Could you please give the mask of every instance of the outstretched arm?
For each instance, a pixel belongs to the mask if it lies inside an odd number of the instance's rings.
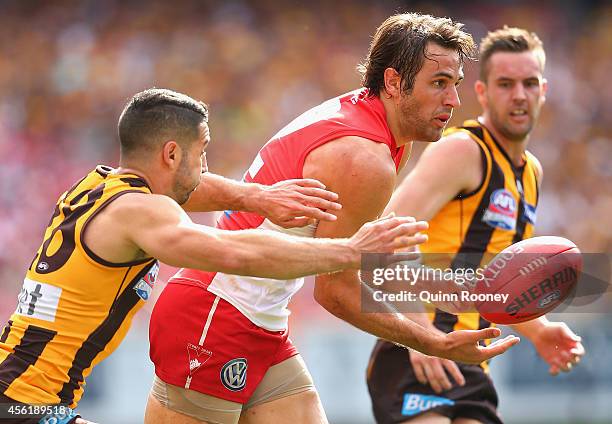
[[[325,186],[319,181],[308,179],[282,181],[272,186],[266,186],[254,183],[239,182],[211,173],[204,173],[200,184],[183,207],[187,211],[200,212],[224,210],[232,210],[253,212],[265,217],[277,225],[287,228],[303,226],[307,224],[310,219],[332,221],[337,218],[331,212],[338,210],[342,207],[336,201],[338,197],[335,193],[325,190]]]
[[[472,192],[480,186],[484,171],[481,165],[481,152],[476,142],[472,140],[468,134],[461,132],[456,132],[444,137],[439,141],[428,146],[413,169],[395,191],[386,209],[386,213],[393,212],[400,216],[413,216],[421,220],[430,220],[449,202],[453,200],[458,194]],[[415,282],[414,289],[418,291],[427,290],[433,293],[440,291],[446,293],[455,293],[473,288],[471,284],[466,284],[467,279],[462,276],[456,279],[458,285],[449,279],[440,279],[440,273],[426,271],[418,274],[422,278]],[[457,304],[445,303],[436,303],[436,307],[451,313],[474,311],[474,305],[468,302],[461,302]]]
[[[395,183],[395,168],[389,156],[387,146],[357,137],[346,137],[327,144],[313,151],[307,159],[304,171],[305,176],[319,179],[338,194],[344,208],[338,214],[338,221],[331,223],[320,223],[316,232],[317,237],[347,237],[356,231],[362,223],[379,215],[383,210],[393,190]],[[412,347],[424,353],[470,363],[479,363],[506,350],[519,340],[510,339],[485,347],[478,347],[478,339],[496,337],[500,334],[498,329],[475,331],[457,332],[446,335],[434,334],[396,311],[389,305],[383,304],[388,313],[362,313],[360,300],[362,285],[355,270],[317,276],[314,294],[317,301],[332,314],[371,334],[404,346]]]
[[[281,279],[290,279],[313,274],[351,268],[356,269],[360,266],[362,251],[390,252],[417,243],[420,238],[412,236],[422,228],[410,219],[389,217],[363,226],[351,239],[319,240],[290,236],[275,232],[259,230],[226,231],[193,223],[176,202],[166,196],[136,193],[130,193],[117,198],[109,208],[113,215],[109,221],[113,223],[113,232],[122,237],[123,244],[130,243],[133,251],[139,250],[168,264],[179,267],[186,267],[232,274]]]

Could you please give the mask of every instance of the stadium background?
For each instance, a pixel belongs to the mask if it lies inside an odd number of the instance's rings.
[[[125,101],[134,93],[150,86],[171,88],[201,99],[211,105],[212,142],[208,152],[210,171],[239,179],[261,145],[285,123],[323,100],[356,88],[360,80],[354,66],[364,58],[373,31],[387,16],[398,11],[421,11],[460,20],[478,41],[489,30],[508,24],[535,30],[546,44],[549,93],[540,122],[532,137],[530,148],[540,159],[545,171],[544,189],[539,208],[538,234],[568,236],[585,252],[610,252],[612,247],[612,154],[612,90],[609,83],[612,66],[612,5],[603,1],[374,2],[337,0],[332,2],[222,1],[224,2],[0,1],[0,320],[4,323],[14,309],[23,274],[36,249],[58,195],[97,163],[117,164],[116,120]],[[612,321],[609,314],[559,316],[583,336],[588,355],[572,374],[551,378],[527,341],[494,362],[493,368],[501,398],[501,410],[508,423],[612,423],[612,354]],[[365,365],[374,340],[332,317],[312,301],[310,281],[293,302],[292,335],[310,367],[332,423],[372,423],[364,379]],[[138,317],[124,345],[91,375],[80,409],[85,417],[101,423],[140,423],[152,372],[148,356],[147,326],[152,301]],[[455,112],[452,124],[479,112],[472,90],[477,64],[466,64],[466,82],[461,86],[462,107]],[[195,215],[200,222],[213,223],[213,215]],[[162,277],[167,278],[173,271],[165,268]]]

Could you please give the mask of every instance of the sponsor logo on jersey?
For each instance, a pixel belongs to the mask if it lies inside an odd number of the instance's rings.
[[[29,317],[54,322],[60,297],[62,292],[62,288],[25,278],[22,288],[18,296],[18,304],[15,313]]]
[[[537,216],[536,211],[536,206],[523,202],[524,206],[524,209],[522,219],[526,222],[535,225]]]
[[[448,405],[454,405],[454,401],[447,398],[435,396],[412,393],[405,393],[402,408],[402,415],[409,416],[413,416],[439,406]]]
[[[482,221],[491,226],[496,228],[500,228],[506,230],[514,230],[516,227],[517,205],[514,197],[511,192],[505,189],[498,189],[491,194],[489,204],[483,216]]]
[[[237,358],[229,361],[222,367],[220,374],[221,381],[226,388],[231,391],[240,391],[245,387],[247,379],[247,370],[248,366],[246,358]]]
[[[154,264],[144,277],[140,279],[134,287],[134,289],[139,297],[145,301],[149,298],[152,291],[159,272],[160,267],[158,262],[155,262]]]

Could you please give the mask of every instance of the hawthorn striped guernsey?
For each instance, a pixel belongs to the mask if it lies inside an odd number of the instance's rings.
[[[110,263],[99,257],[85,245],[83,235],[90,220],[113,200],[127,193],[152,193],[145,181],[136,175],[115,174],[110,167],[98,166],[59,198],[42,243],[26,274],[17,307],[0,337],[0,393],[16,401],[24,403],[63,403],[75,407],[82,395],[84,383],[92,368],[115,350],[128,331],[133,315],[142,307],[152,288],[159,268],[157,261],[151,258],[125,263]]]
[[[466,133],[480,148],[484,176],[480,187],[470,193],[461,194],[444,206],[433,218],[427,231],[429,240],[420,247],[425,262],[432,267],[473,268],[482,267],[498,253],[510,245],[533,235],[538,199],[538,172],[535,159],[529,151],[523,154],[524,166],[515,167],[508,156],[485,126],[474,120],[468,120],[460,127],[449,128],[444,135],[460,132]],[[475,313],[452,315],[438,309],[428,314],[435,326],[445,332],[468,329],[480,329],[489,327],[491,323]]]

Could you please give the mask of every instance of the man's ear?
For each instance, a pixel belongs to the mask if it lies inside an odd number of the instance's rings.
[[[401,94],[401,86],[402,81],[401,76],[395,69],[391,68],[386,68],[384,72],[384,88],[389,98],[399,98]]]
[[[474,89],[477,96],[477,99],[480,104],[482,108],[485,108],[487,104],[486,91],[486,85],[483,81],[479,80],[477,80],[474,85]]]
[[[178,168],[182,155],[182,151],[180,146],[175,140],[171,140],[166,142],[163,146],[162,151],[162,160],[169,168],[174,169]]]
[[[546,99],[546,96],[548,88],[548,82],[546,78],[543,78],[542,83],[542,93],[541,104],[545,103]]]

